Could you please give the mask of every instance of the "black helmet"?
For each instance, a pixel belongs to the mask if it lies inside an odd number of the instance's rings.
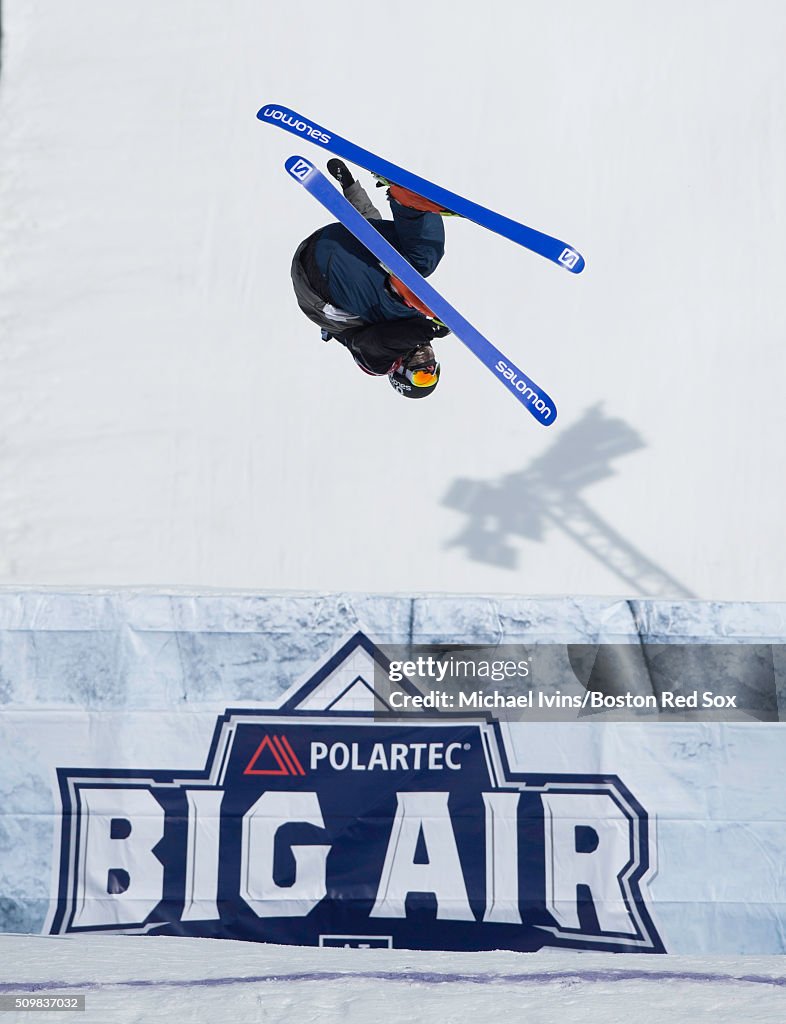
[[[391,385],[401,395],[408,398],[419,398],[426,397],[434,391],[439,380],[440,368],[432,348],[428,345],[423,345],[415,349],[406,356],[397,367],[388,374]]]

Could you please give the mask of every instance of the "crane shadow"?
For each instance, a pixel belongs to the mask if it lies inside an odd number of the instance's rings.
[[[581,494],[584,489],[616,474],[611,461],[646,447],[640,435],[624,420],[606,416],[599,404],[588,409],[576,423],[561,432],[550,448],[523,469],[492,482],[458,478],[451,485],[441,504],[466,515],[466,522],[459,534],[447,542],[447,548],[463,548],[470,559],[513,571],[518,568],[517,538],[543,542],[549,529],[561,529],[582,549],[604,565],[637,594],[656,597],[696,597],[685,586],[652,561],[594,511]]]

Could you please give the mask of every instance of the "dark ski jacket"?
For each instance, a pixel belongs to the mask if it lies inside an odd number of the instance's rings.
[[[340,223],[333,223],[315,233],[298,250],[299,267],[293,269],[293,280],[298,293],[297,270],[302,269],[308,282],[323,302],[351,316],[353,323],[332,322],[322,308],[315,317],[302,301],[301,308],[349,349],[360,366],[373,374],[386,374],[395,362],[419,345],[426,344],[447,331],[407,305],[389,287],[387,276],[374,255]],[[399,252],[424,276],[431,274],[444,254],[444,225],[440,215],[412,210],[391,199],[392,221],[383,220],[360,185],[356,181],[346,193],[348,199]]]

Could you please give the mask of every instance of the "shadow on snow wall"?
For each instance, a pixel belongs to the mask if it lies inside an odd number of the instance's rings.
[[[512,570],[518,568],[518,554],[510,539],[514,536],[541,542],[550,527],[562,530],[627,585],[643,595],[691,598],[697,596],[638,550],[597,514],[580,495],[583,489],[613,475],[612,459],[646,447],[640,436],[626,421],[605,416],[600,405],[589,408],[577,422],[560,434],[555,443],[525,469],[493,481],[455,479],[442,503],[468,516],[464,529],[447,543],[447,547],[464,547],[470,559]]]

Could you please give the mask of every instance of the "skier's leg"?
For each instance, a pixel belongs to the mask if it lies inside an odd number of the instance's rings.
[[[424,277],[430,275],[438,265],[444,253],[445,233],[443,218],[436,213],[419,211],[402,205],[390,197],[390,203],[398,241],[393,243],[397,249]]]
[[[390,183],[388,194],[390,198],[394,199],[403,205],[424,212],[432,212],[442,214],[451,214],[446,208],[437,203],[427,199],[408,189],[398,185]],[[381,183],[382,182],[378,182],[378,187]]]
[[[432,211],[441,208],[399,186],[391,185],[388,190],[388,196],[393,214],[395,229],[394,237],[385,229],[390,226],[388,221],[377,227],[383,234],[422,275],[427,276],[436,268],[444,253],[444,227],[441,217]],[[346,164],[337,158],[331,158],[327,164],[328,171],[338,182],[345,196],[366,219],[383,221],[382,216],[373,204],[364,189],[353,177]]]

